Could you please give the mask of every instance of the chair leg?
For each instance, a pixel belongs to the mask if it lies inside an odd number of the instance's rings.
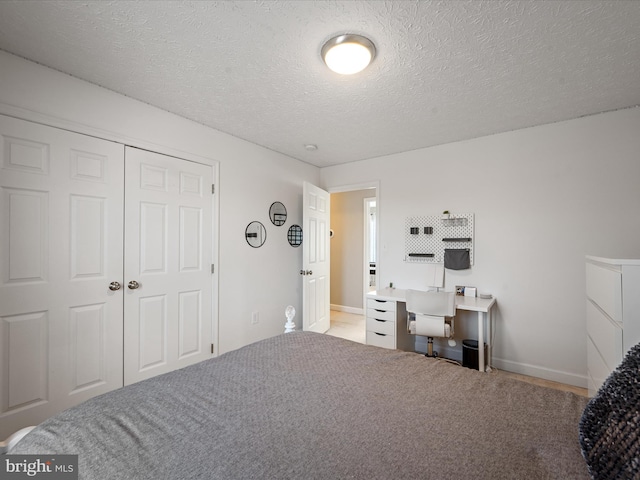
[[[438,357],[438,353],[433,351],[433,337],[427,337],[428,341],[427,348],[427,352],[424,356],[431,357]]]

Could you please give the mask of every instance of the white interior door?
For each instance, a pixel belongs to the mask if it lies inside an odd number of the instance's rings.
[[[110,281],[121,282],[123,270],[123,198],[124,146],[113,143],[0,115],[0,439],[25,426],[37,424],[52,415],[91,397],[122,386],[122,334],[123,290],[109,290]]]
[[[303,330],[325,333],[330,327],[330,250],[329,237],[330,215],[330,194],[323,190],[307,182],[303,183],[303,269],[301,273],[303,284]]]
[[[125,266],[125,300],[124,379],[125,385],[198,362],[212,356],[212,192],[213,172],[212,167],[160,154],[126,147]]]

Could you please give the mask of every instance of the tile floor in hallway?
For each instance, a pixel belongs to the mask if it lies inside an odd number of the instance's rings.
[[[333,336],[342,338],[364,344],[366,343],[366,335],[365,316],[361,315],[331,310],[331,324],[330,328],[326,333]],[[536,384],[544,387],[573,392],[578,395],[587,396],[587,389],[573,386],[529,376],[522,375],[505,371],[494,369],[494,372],[501,375],[505,375],[518,380]]]
[[[331,310],[330,321],[330,328],[326,333],[329,335],[346,339],[363,344],[366,343],[366,336],[365,319],[364,315],[353,314],[334,310]]]

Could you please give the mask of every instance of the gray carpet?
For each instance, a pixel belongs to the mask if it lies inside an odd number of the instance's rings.
[[[452,479],[589,479],[578,441],[578,422],[588,399],[572,394],[540,387],[497,375],[485,374],[419,355],[370,347],[326,335],[296,332],[253,344],[217,358],[104,395],[51,419],[28,435],[12,453],[79,453],[80,478],[93,479]]]

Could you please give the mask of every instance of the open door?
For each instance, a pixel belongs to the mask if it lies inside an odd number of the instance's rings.
[[[301,272],[303,287],[303,330],[324,333],[330,328],[330,252],[329,236],[330,214],[330,194],[323,190],[305,181],[303,187],[303,268]]]

